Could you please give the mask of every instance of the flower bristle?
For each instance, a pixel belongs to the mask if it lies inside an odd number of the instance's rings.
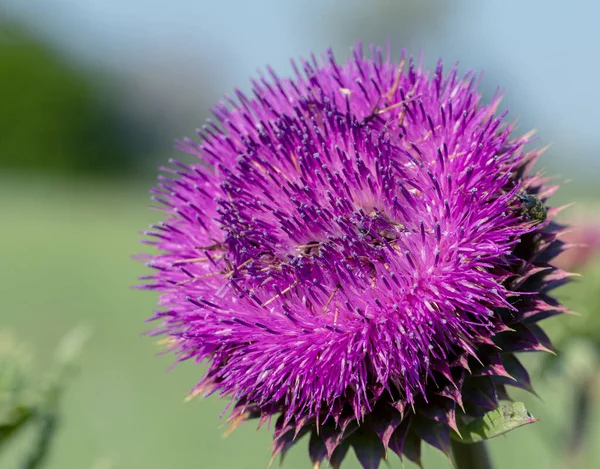
[[[525,217],[517,195],[527,192],[545,203],[555,188],[530,168],[542,151],[524,151],[532,136],[512,138],[513,126],[504,123],[505,114],[496,115],[501,96],[481,105],[474,72],[459,78],[456,66],[444,74],[441,61],[431,75],[403,53],[398,64],[379,49],[371,48],[372,58],[364,58],[359,45],[345,65],[338,65],[331,54],[294,64],[295,78],[282,80],[269,68],[269,77],[254,81],[252,98],[236,90],[236,98],[213,109],[218,123],[209,122],[199,131],[200,142],[185,138],[177,148],[198,158],[192,165],[173,161],[152,194],[169,218],[146,233],[160,252],[147,264],[157,271],[143,288],[161,291],[155,335],[167,335],[178,360],[208,361],[208,371],[195,389],[232,397],[231,421],[236,425],[247,418],[276,419],[273,450],[282,456],[302,435],[309,434],[309,455],[316,468],[325,459],[338,468],[351,446],[363,468],[375,468],[390,450],[419,464],[422,440],[448,454],[451,430],[458,432],[457,420],[478,416],[508,397],[507,384],[533,392],[529,375],[514,353],[552,350],[548,339],[536,322],[566,311],[548,292],[568,279],[568,274],[549,264],[564,246],[555,236],[561,228],[554,220],[556,210],[549,210],[546,222],[535,223]]]

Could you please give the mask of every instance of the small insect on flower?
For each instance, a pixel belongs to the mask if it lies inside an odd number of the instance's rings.
[[[523,213],[524,217],[528,220],[538,223],[542,223],[546,220],[547,216],[547,208],[541,200],[534,196],[530,194],[521,194],[516,197],[521,201]]]

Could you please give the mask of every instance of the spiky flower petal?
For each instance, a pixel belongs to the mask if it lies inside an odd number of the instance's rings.
[[[202,141],[183,140],[178,148],[199,158],[190,166],[174,161],[153,192],[169,218],[147,233],[161,252],[147,263],[156,271],[146,288],[160,291],[161,310],[152,318],[162,323],[153,333],[168,336],[178,360],[208,361],[209,369],[194,391],[232,396],[232,422],[260,416],[261,423],[276,415],[274,454],[283,453],[303,435],[310,434],[309,452],[315,466],[326,459],[337,468],[351,445],[364,468],[376,467],[389,450],[419,462],[421,440],[447,452],[451,429],[457,431],[457,418],[464,420],[496,407],[508,384],[531,390],[530,378],[514,353],[551,348],[537,321],[564,311],[547,293],[567,276],[548,263],[562,248],[556,239],[555,209],[549,210],[547,222],[530,217],[519,196],[528,193],[543,203],[555,189],[529,170],[541,151],[523,151],[531,136],[511,137],[512,127],[496,114],[500,96],[482,105],[473,72],[459,78],[456,67],[444,74],[441,61],[431,75],[403,55],[398,65],[373,47],[372,58],[363,58],[359,45],[346,65],[338,65],[330,52],[321,60],[300,61],[294,79],[281,79],[269,68],[269,77],[255,81],[252,98],[240,92],[213,110],[220,124],[209,122],[199,133]]]

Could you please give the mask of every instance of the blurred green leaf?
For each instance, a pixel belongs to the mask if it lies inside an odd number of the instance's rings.
[[[10,336],[6,334],[0,334],[0,448],[6,442],[29,420],[33,413],[33,408],[36,402],[36,395],[32,391],[28,371],[29,354],[27,349],[17,342]]]
[[[501,403],[498,408],[492,411],[488,412],[482,417],[474,420],[463,426],[459,426],[460,436],[455,433],[452,434],[452,438],[463,443],[476,443],[493,438],[506,433],[520,427],[538,421],[526,409],[522,402],[516,402],[512,403],[507,402]]]
[[[52,401],[56,399],[59,393],[63,390],[72,374],[76,372],[78,362],[85,344],[88,340],[90,336],[90,329],[84,326],[79,326],[68,333],[63,337],[57,347],[55,354],[54,361],[49,374],[48,381],[44,390],[44,401],[46,405],[54,405]]]
[[[41,467],[47,455],[59,421],[59,399],[74,369],[89,334],[87,329],[81,327],[73,330],[64,337],[57,348],[54,361],[42,385],[34,377],[34,371],[28,366],[29,352],[8,335],[0,334],[0,449],[15,434],[28,423],[36,424],[37,438],[28,451],[22,464],[22,469],[33,469]]]

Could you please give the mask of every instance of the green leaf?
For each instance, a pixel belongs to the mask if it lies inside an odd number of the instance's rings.
[[[26,424],[33,415],[30,409],[15,409],[11,415],[11,419],[12,420],[0,423],[0,447],[11,437]]]
[[[30,372],[28,368],[29,354],[28,350],[10,336],[0,332],[0,447],[6,442],[31,419],[34,412],[34,408],[38,401],[38,396],[31,389],[31,381]]]
[[[28,366],[31,359],[29,351],[9,335],[0,333],[0,447],[4,447],[5,443],[9,442],[15,434],[31,422],[36,425],[38,432],[38,443],[32,446],[31,451],[27,456],[27,462],[23,464],[22,468],[36,468],[43,462],[56,429],[58,417],[58,405],[61,394],[70,377],[77,370],[77,362],[83,346],[89,336],[89,331],[82,326],[72,331],[63,338],[57,349],[54,362],[43,380],[40,380],[35,371]]]
[[[487,412],[483,417],[476,419],[465,425],[459,427],[462,438],[453,431],[452,438],[463,443],[475,443],[490,439],[506,433],[520,427],[538,421],[526,409],[524,404],[520,402],[505,402],[500,404],[497,409]]]

